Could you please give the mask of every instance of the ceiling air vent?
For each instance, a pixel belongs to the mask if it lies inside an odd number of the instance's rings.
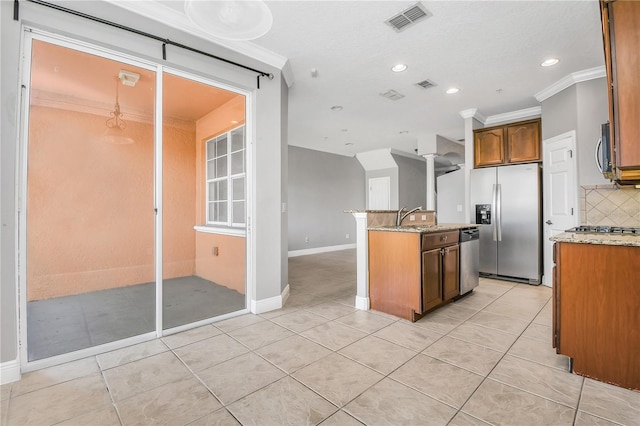
[[[418,21],[433,15],[420,3],[416,3],[416,4],[389,18],[384,22],[393,28],[397,32],[402,31]]]
[[[380,93],[380,95],[388,99],[395,101],[401,99],[406,96],[399,93],[394,90],[391,89],[383,93]]]
[[[437,85],[433,82],[427,79],[424,80],[417,83],[415,84],[425,89],[427,89],[435,86]]]

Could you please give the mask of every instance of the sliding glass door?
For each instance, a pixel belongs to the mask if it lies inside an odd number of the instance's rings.
[[[29,102],[27,187],[26,298],[28,360],[32,361],[155,331],[154,215],[154,138],[155,72],[140,67],[35,39],[31,51],[31,72]]]
[[[23,362],[57,359],[61,361],[142,341],[224,317],[246,311],[246,136],[246,94],[176,71],[167,73],[163,67],[43,36],[29,36],[28,78],[23,173],[23,214],[21,288],[21,317]]]
[[[162,146],[163,168],[163,221],[162,230],[163,262],[162,267],[163,329],[169,329],[242,310],[246,308],[245,273],[245,208],[244,204],[245,184],[245,96],[198,80],[191,76],[164,72],[163,77],[163,141]]]

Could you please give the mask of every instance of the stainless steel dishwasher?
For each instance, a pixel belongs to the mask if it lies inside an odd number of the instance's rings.
[[[460,230],[460,295],[464,295],[472,291],[479,283],[479,230],[476,226],[471,228],[465,228]]]

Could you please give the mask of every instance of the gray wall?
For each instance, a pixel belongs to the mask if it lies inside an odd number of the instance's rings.
[[[251,213],[255,257],[253,271],[256,283],[252,289],[255,299],[260,300],[279,296],[287,281],[286,273],[287,227],[281,211],[281,203],[286,200],[286,154],[286,135],[282,129],[287,109],[281,102],[286,93],[280,71],[243,56],[154,21],[127,12],[107,2],[75,2],[63,3],[68,7],[174,40],[214,54],[274,73],[274,80],[262,79],[260,90],[256,90],[256,74],[233,66],[173,47],[168,47],[168,62],[161,61],[161,43],[113,28],[22,1],[20,5],[20,18],[28,25],[89,42],[93,44],[165,64],[171,67],[185,70],[253,91],[255,104],[254,182],[255,201]],[[1,297],[0,363],[17,359],[17,319],[16,306],[18,278],[16,268],[16,178],[18,101],[21,31],[21,22],[12,21],[13,2],[1,1],[1,83],[0,104],[1,136],[1,226],[0,242],[2,250],[0,257],[1,273],[0,293]]]
[[[419,160],[391,154],[398,166],[399,200],[399,207],[407,206],[409,208],[420,206],[426,209],[426,162]]]
[[[364,188],[365,192],[365,208],[368,208],[369,202],[368,180],[372,178],[385,177],[390,177],[390,209],[399,209],[399,171],[397,167],[392,168],[366,171],[365,176]]]
[[[357,159],[298,147],[289,146],[288,189],[288,224],[289,234],[288,243],[289,251],[355,243],[355,220],[351,214],[344,213],[344,210],[365,208],[365,194],[362,189],[366,174]],[[305,243],[305,237],[309,237],[309,242]],[[349,239],[344,238],[348,232]]]
[[[289,156],[288,137],[288,87],[282,77],[281,88],[281,120],[282,142],[280,146],[281,152],[281,162],[282,166],[281,185],[282,202],[287,204],[287,208],[281,210],[281,232],[282,244],[280,245],[281,275],[281,293],[288,284],[288,223],[289,219],[288,210],[288,188],[289,184],[288,179],[288,160]]]
[[[601,134],[601,124],[605,123],[608,119],[608,104],[607,85],[606,78],[592,80],[583,82],[577,84],[577,109],[578,125],[577,129],[578,151],[578,176],[580,185],[590,185],[607,184],[611,182],[604,178],[597,168],[594,161],[594,152],[599,138]]]
[[[544,140],[572,130],[576,130],[576,141],[578,176],[578,185],[593,185],[610,183],[607,179],[603,178],[596,166],[594,160],[594,150],[601,133],[601,124],[608,120],[608,102],[606,84],[606,77],[578,83],[542,102],[542,136]]]

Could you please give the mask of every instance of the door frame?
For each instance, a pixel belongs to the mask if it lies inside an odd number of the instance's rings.
[[[564,139],[570,139],[570,149],[573,153],[571,159],[573,164],[572,171],[572,176],[574,184],[572,187],[573,191],[572,197],[575,210],[574,221],[573,226],[577,226],[580,222],[580,215],[578,191],[579,184],[577,170],[577,139],[575,129],[543,140],[542,144],[543,164],[542,170],[543,176],[543,209],[542,214],[543,258],[543,279],[542,284],[551,287],[552,285],[552,277],[547,274],[547,266],[553,264],[553,250],[548,249],[548,241],[547,228],[544,223],[549,219],[548,211],[550,192],[547,187],[547,174],[548,166],[546,158],[548,144]]]
[[[21,39],[21,60],[19,66],[19,109],[16,160],[16,197],[18,230],[16,235],[17,249],[15,259],[16,264],[17,310],[19,314],[18,329],[18,359],[20,371],[24,373],[68,362],[122,348],[250,312],[250,306],[255,290],[255,277],[253,273],[255,261],[255,246],[252,235],[251,218],[255,198],[253,181],[255,174],[253,156],[253,143],[255,139],[254,110],[255,99],[252,91],[229,85],[197,74],[162,65],[158,62],[143,59],[83,41],[23,25]],[[154,207],[157,211],[154,222],[155,279],[156,291],[155,330],[136,336],[33,361],[28,361],[27,334],[26,268],[27,256],[26,250],[27,232],[27,178],[30,106],[31,56],[33,40],[38,40],[156,72],[156,86],[154,128]],[[242,310],[164,330],[162,328],[162,214],[162,77],[165,72],[226,90],[245,96],[246,191],[245,274],[245,308]]]

